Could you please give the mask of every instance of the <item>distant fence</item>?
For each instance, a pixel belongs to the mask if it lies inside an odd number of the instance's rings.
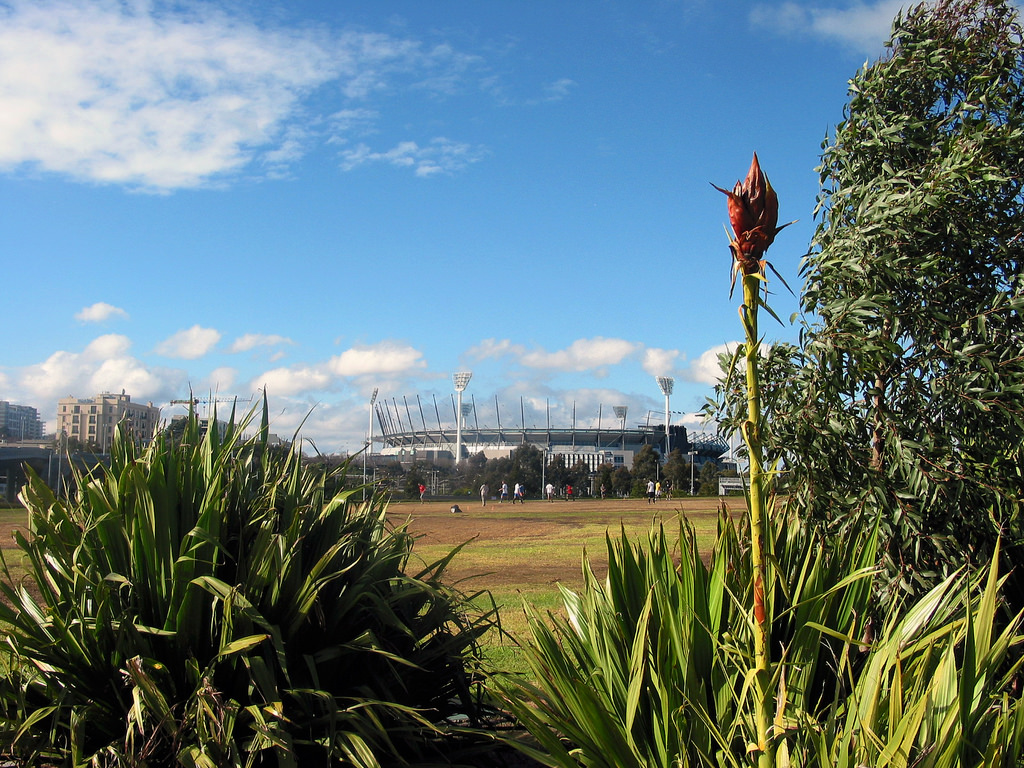
[[[718,495],[723,496],[727,495],[731,492],[742,493],[747,482],[744,478],[736,477],[718,477]]]

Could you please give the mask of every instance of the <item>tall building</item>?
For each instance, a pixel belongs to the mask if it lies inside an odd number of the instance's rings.
[[[16,405],[0,399],[0,438],[19,441],[38,440],[42,439],[43,426],[36,408],[30,406]]]
[[[159,423],[160,409],[151,404],[143,405],[131,402],[131,397],[122,390],[122,394],[101,393],[90,399],[79,399],[69,396],[58,401],[57,434],[63,433],[70,439],[77,439],[83,443],[95,445],[101,452],[109,452],[115,427],[118,423],[125,422],[137,444],[144,445],[150,442],[154,437]]]

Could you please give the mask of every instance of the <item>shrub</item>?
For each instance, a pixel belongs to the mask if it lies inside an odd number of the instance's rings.
[[[1008,660],[1023,641],[1019,616],[1008,626],[997,618],[997,569],[950,577],[912,606],[873,606],[872,566],[877,556],[877,531],[869,529],[827,548],[800,521],[770,517],[765,528],[768,558],[778,566],[769,570],[765,607],[771,637],[773,721],[770,733],[775,766],[1015,766],[1024,743],[1024,706],[1008,694],[1021,665]],[[564,613],[543,615],[528,607],[531,635],[524,648],[531,678],[496,678],[493,686],[540,744],[540,750],[523,749],[551,765],[566,767],[741,766],[756,763],[756,701],[753,689],[754,655],[752,565],[747,537],[724,518],[708,566],[701,561],[691,528],[683,526],[675,543],[659,528],[643,544],[608,537],[608,576],[602,583],[585,563],[583,591],[562,590]]]
[[[118,428],[108,468],[80,478],[73,499],[57,499],[36,476],[21,495],[29,510],[32,535],[18,538],[33,585],[13,583],[5,561],[0,620],[6,622],[13,667],[0,691],[0,738],[16,757],[72,765],[353,765],[444,760],[443,753],[471,747],[471,738],[454,739],[445,719],[458,712],[473,721],[482,711],[476,664],[479,637],[490,625],[490,615],[467,611],[468,598],[439,581],[452,554],[414,574],[406,573],[414,540],[404,528],[389,526],[380,494],[360,503],[361,488],[349,488],[328,499],[324,491],[330,472],[304,465],[298,452],[269,449],[266,402],[253,437],[242,435],[254,420],[253,413],[219,431],[214,419],[204,436],[193,414],[180,441],[165,434],[140,453]]]

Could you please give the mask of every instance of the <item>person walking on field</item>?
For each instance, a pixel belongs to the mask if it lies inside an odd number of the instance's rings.
[[[566,494],[567,500],[572,501],[573,499],[573,487],[571,484],[567,484],[566,489]]]
[[[655,484],[653,480],[649,480],[647,484],[647,493],[648,503],[651,504],[655,503]]]
[[[549,482],[545,488],[546,495],[549,502],[553,502],[554,493],[554,489],[553,484]]]
[[[499,504],[503,503],[504,501],[508,499],[508,483],[503,481],[500,488]]]
[[[487,496],[489,491],[489,487],[485,484],[480,485],[480,494],[482,503],[482,507],[486,507]]]
[[[524,490],[522,485],[517,482],[514,487],[512,503],[514,505],[517,500],[522,504],[526,503],[525,502],[524,497]]]
[[[420,502],[423,503],[425,495],[426,488],[424,484],[420,483],[418,486],[419,496]]]

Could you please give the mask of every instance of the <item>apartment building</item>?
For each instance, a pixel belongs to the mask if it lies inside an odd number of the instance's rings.
[[[94,445],[102,452],[109,452],[115,426],[121,422],[125,423],[137,444],[145,445],[154,438],[159,423],[160,409],[151,403],[144,405],[131,402],[131,397],[122,390],[121,394],[101,393],[90,399],[80,399],[70,396],[59,400],[56,431],[59,436],[63,432],[70,439],[74,438],[84,443]]]
[[[32,441],[42,439],[43,425],[39,417],[37,409],[33,407],[13,404],[6,401],[0,400],[0,438],[12,441]]]

